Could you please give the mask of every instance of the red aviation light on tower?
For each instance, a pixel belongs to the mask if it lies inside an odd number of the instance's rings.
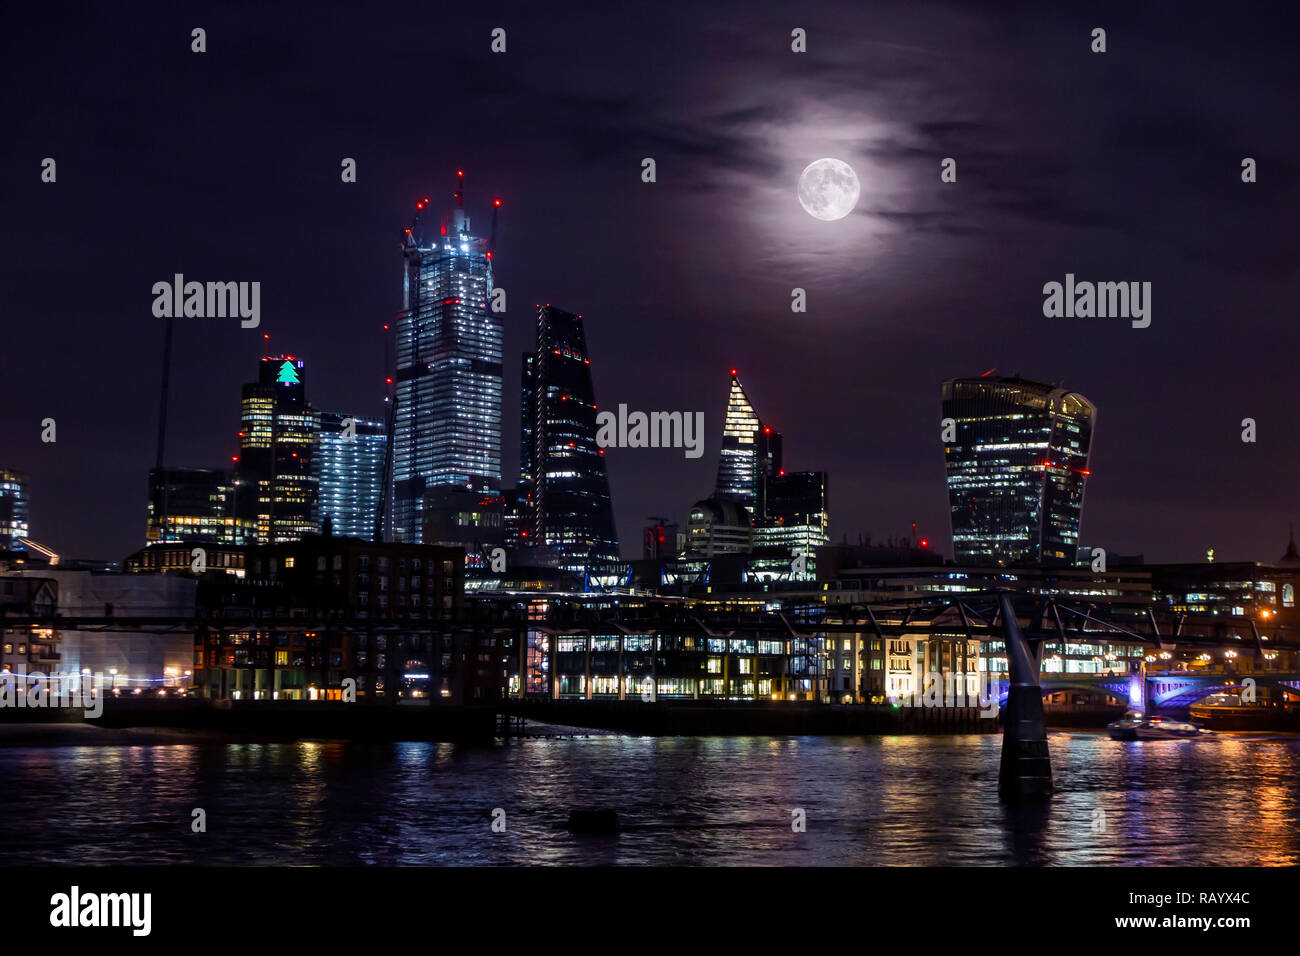
[[[737,369],[733,367],[730,371],[730,374],[733,378],[737,376]]]

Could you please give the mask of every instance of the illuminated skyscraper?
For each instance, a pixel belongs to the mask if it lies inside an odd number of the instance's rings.
[[[317,515],[322,528],[328,517],[332,534],[374,541],[376,521],[383,493],[383,474],[386,439],[384,423],[331,413],[322,413],[318,456],[319,485]]]
[[[1077,551],[1085,481],[1096,413],[1093,405],[1078,392],[1015,378],[981,378],[952,379],[942,386],[942,412],[946,434],[945,457],[955,559],[960,564],[987,565],[1038,564],[1063,566],[1074,562]]]
[[[499,313],[491,312],[492,268],[489,240],[474,237],[462,203],[463,190],[457,189],[456,206],[443,214],[439,230],[427,229],[421,214],[404,238],[403,309],[396,321],[395,337],[393,485],[392,535],[397,541],[421,542],[423,530],[422,505],[426,490],[442,485],[474,491],[499,491],[501,476],[502,356],[503,324]],[[418,205],[420,213],[427,212],[427,201]]]
[[[582,571],[593,561],[618,560],[619,552],[603,450],[597,446],[596,405],[582,320],[580,316],[547,305],[538,308],[537,344],[524,392],[526,400],[531,395],[531,408],[524,411],[523,428],[532,430],[532,448],[528,460],[531,471],[527,484],[531,492],[532,540],[536,545],[551,547],[563,556],[564,567]]]
[[[0,468],[0,551],[16,551],[27,550],[18,540],[28,538],[28,507],[25,477],[21,473]]]
[[[751,552],[753,545],[753,520],[749,511],[735,500],[711,498],[694,503],[689,513],[685,535],[686,556],[692,558],[712,558],[726,554],[746,554]]]
[[[829,543],[829,527],[828,474],[824,472],[781,472],[765,479],[765,510],[760,519],[755,521],[753,539],[755,547],[786,547],[793,553],[801,553],[812,558],[816,548]]]
[[[167,542],[202,542],[225,545],[245,545],[255,542],[255,519],[237,514],[237,483],[234,474],[227,469],[177,468],[151,469],[149,476],[149,498],[147,507],[146,542],[152,544]]]
[[[779,473],[781,465],[781,435],[762,422],[740,383],[734,368],[731,372],[731,385],[723,432],[714,498],[732,501],[742,505],[753,515],[762,514],[763,508],[764,478]]]
[[[314,464],[320,429],[320,416],[305,400],[304,361],[285,355],[262,358],[258,381],[243,386],[241,409],[240,452],[236,472],[240,487],[236,495],[239,518],[254,521],[256,542],[267,543],[296,540],[305,534],[317,533],[316,509],[318,485]]]

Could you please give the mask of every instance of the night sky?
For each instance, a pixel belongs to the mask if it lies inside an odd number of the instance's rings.
[[[269,11],[259,4],[7,4],[0,30],[0,67],[6,103],[0,140],[1,465],[29,474],[33,537],[67,556],[118,559],[143,545],[147,473],[153,462],[163,321],[152,316],[152,283],[173,277],[262,282],[262,327],[244,330],[236,319],[177,320],[168,465],[225,467],[236,452],[240,384],[253,380],[267,331],[273,350],[305,358],[309,401],[323,410],[379,416],[385,375],[381,327],[401,306],[399,235],[419,198],[449,205],[459,167],[477,234],[487,230],[491,197],[504,198],[494,265],[507,294],[503,466],[508,485],[517,473],[519,353],[532,347],[536,302],[583,313],[600,406],[705,412],[705,457],[687,461],[679,450],[611,449],[606,456],[624,555],[637,555],[647,515],[684,519],[690,503],[711,493],[731,366],[765,420],[784,433],[786,468],[830,471],[833,538],[909,534],[911,522],[950,553],[938,406],[941,380],[991,369],[1077,388],[1099,407],[1081,540],[1152,560],[1277,559],[1297,508],[1300,431],[1296,416],[1298,142],[1296,24],[1282,5],[1092,4],[1069,11],[1056,4],[737,4],[721,7],[587,4],[370,4],[353,10],[316,2]],[[1083,280],[1152,282],[1152,323],[1043,317],[1043,285],[1070,272]],[[795,199],[799,171],[823,155],[850,162],[863,184],[856,212],[837,223],[813,220]],[[358,183],[340,182],[342,158],[358,160]],[[191,28],[206,28],[208,53],[191,53]],[[942,158],[957,159],[957,183],[940,183]],[[791,313],[792,288],[807,289],[808,313]],[[1090,31],[1106,28],[1108,53],[1092,54]],[[791,53],[792,28],[807,30],[808,53]],[[1258,443],[1241,442],[1242,418],[1257,419]],[[490,32],[507,29],[507,53],[490,53]],[[1240,181],[1245,156],[1258,160],[1258,183]],[[57,184],[39,180],[45,156],[57,159]],[[43,418],[57,420],[57,443],[40,442]],[[642,158],[657,160],[657,183],[641,182]]]

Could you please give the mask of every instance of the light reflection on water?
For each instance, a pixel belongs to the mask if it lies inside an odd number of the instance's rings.
[[[482,749],[443,744],[254,743],[0,749],[0,861],[9,864],[429,864],[983,865],[1295,865],[1300,859],[1297,819],[1300,738],[1220,735],[1215,741],[1119,743],[1095,733],[1053,733],[1051,747],[1057,794],[1041,809],[1014,811],[995,797],[1001,738],[991,736],[823,738],[641,738],[614,736],[518,740]],[[571,808],[614,807],[627,829],[616,837],[572,836],[562,828]],[[190,833],[191,811],[198,806],[207,812],[207,833]],[[791,832],[791,809],[806,810],[807,832]],[[491,833],[492,809],[506,811],[507,833]]]

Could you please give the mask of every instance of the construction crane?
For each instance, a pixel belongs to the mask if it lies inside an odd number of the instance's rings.
[[[493,258],[496,246],[496,239],[499,209],[502,205],[502,200],[499,198],[494,198],[493,203],[492,218],[490,231],[486,249],[486,257],[489,261]]]
[[[430,203],[429,197],[424,197],[422,201],[417,202],[410,227],[405,229],[402,238],[403,247],[418,245],[421,234],[420,229],[422,225],[423,215]]]

